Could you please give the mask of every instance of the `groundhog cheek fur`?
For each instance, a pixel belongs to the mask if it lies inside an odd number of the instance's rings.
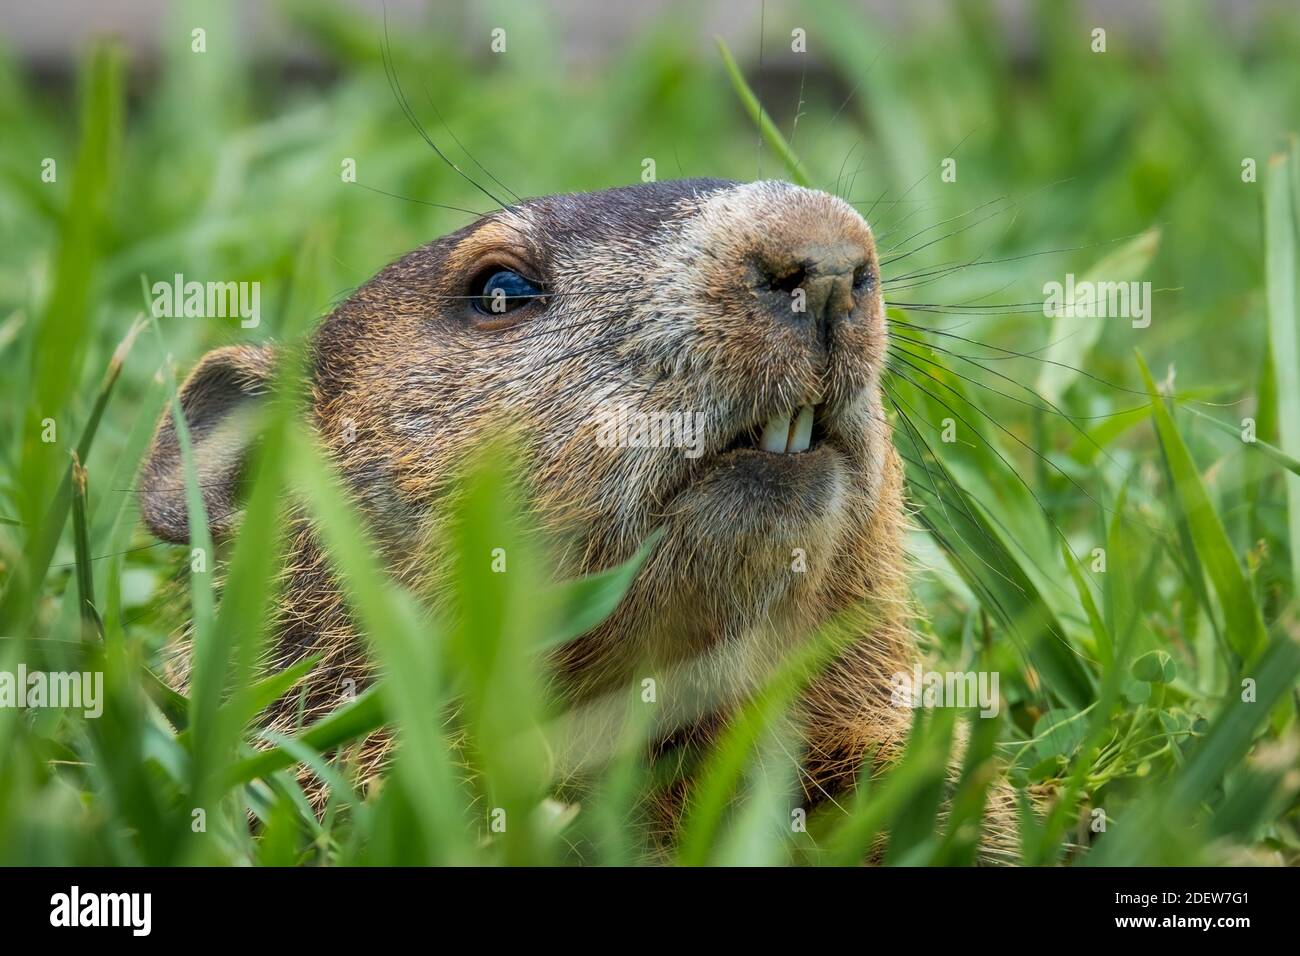
[[[556,654],[555,685],[576,705],[649,671],[664,679],[662,738],[708,740],[796,643],[837,615],[855,613],[859,635],[802,696],[793,716],[807,754],[801,778],[807,808],[850,787],[866,752],[884,764],[896,755],[910,725],[910,710],[891,703],[892,675],[909,669],[915,655],[903,541],[906,516],[901,469],[878,393],[887,337],[873,239],[863,218],[839,198],[786,184],[692,180],[530,200],[489,215],[385,268],[329,316],[313,336],[310,399],[315,428],[364,515],[392,574],[436,602],[444,567],[433,557],[442,533],[440,503],[487,436],[506,434],[518,449],[531,513],[553,549],[557,579],[592,573],[624,561],[657,529],[663,536],[613,617]],[[293,519],[271,668],[317,653],[324,655],[305,692],[310,714],[336,707],[345,678],[363,685],[373,675],[310,523]],[[229,433],[221,424],[269,379],[268,349],[235,348],[210,354],[183,387],[182,403],[213,481],[204,501],[221,532],[231,531],[237,446],[203,442]],[[174,433],[164,416],[143,476],[142,511],[154,531],[171,541],[185,538]],[[612,408],[693,416],[698,449],[618,447],[597,440],[602,413]],[[735,444],[778,412],[816,405],[824,440],[801,454],[775,455]],[[501,316],[474,311],[471,296],[484,275],[503,268],[536,282],[545,296]],[[656,797],[667,839],[691,788],[688,779]],[[818,321],[789,309],[785,282],[815,297]],[[990,847],[1010,839],[1008,815],[998,810],[990,820]],[[373,770],[381,768],[387,745],[377,737],[365,749]],[[289,706],[268,716],[273,724],[294,717]]]

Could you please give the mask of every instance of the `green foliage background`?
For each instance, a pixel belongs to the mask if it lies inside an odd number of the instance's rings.
[[[839,2],[812,0],[763,14],[769,51],[802,26],[813,66],[806,75],[734,50],[743,79],[729,73],[686,4],[596,66],[557,66],[559,39],[540,3],[487,3],[476,21],[507,27],[510,53],[495,57],[450,39],[459,4],[390,30],[391,64],[432,136],[448,147],[440,116],[474,156],[523,196],[636,182],[650,156],[660,176],[797,176],[856,201],[880,236],[897,347],[888,389],[917,507],[917,591],[931,658],[943,669],[997,669],[1007,706],[1000,721],[976,721],[946,815],[938,811],[955,723],[950,711],[919,722],[900,767],[794,832],[775,720],[808,661],[795,661],[711,754],[675,860],[686,863],[851,863],[889,831],[888,863],[970,863],[990,760],[1005,762],[1025,799],[1023,863],[1293,863],[1297,858],[1300,505],[1297,262],[1300,19],[1281,2],[1232,33],[1202,3],[1151,3],[1151,32],[1096,22],[1081,4],[1029,3],[1023,45],[1005,38],[988,2],[953,3],[947,15],[893,31]],[[647,860],[636,808],[647,778],[635,725],[579,788],[561,788],[544,744],[566,721],[545,706],[532,663],[541,648],[608,614],[636,565],[554,590],[528,571],[494,576],[470,559],[455,584],[456,621],[436,621],[380,573],[348,504],[294,420],[270,408],[243,531],[231,549],[220,603],[209,574],[183,575],[189,552],[153,541],[139,526],[131,489],[145,444],[181,373],[208,347],[243,340],[299,341],[315,321],[387,261],[463,223],[483,199],[432,154],[398,109],[383,65],[380,24],[331,3],[280,2],[296,38],[321,53],[329,75],[304,78],[245,55],[225,4],[176,3],[166,20],[158,69],[135,73],[112,40],[86,51],[74,93],[38,83],[0,49],[0,362],[1,670],[96,668],[107,675],[105,715],[0,708],[0,860],[9,863],[627,863]],[[313,511],[387,680],[318,724],[257,751],[255,713],[303,676],[255,674],[276,563],[280,505],[290,489]],[[113,356],[142,310],[141,283],[177,274],[262,283],[262,324],[162,319]],[[1156,292],[1150,328],[1056,326],[1031,305],[1064,273],[1150,280]],[[520,534],[500,457],[487,455],[457,505],[458,554],[471,557]],[[365,791],[351,778],[350,745],[381,723],[396,730],[401,750],[384,786]],[[159,681],[165,642],[192,615],[198,652],[188,699]],[[302,761],[332,785],[325,819],[313,815],[295,778]],[[966,439],[950,447],[934,440],[943,417],[961,421]],[[194,24],[207,29],[207,54],[189,51]],[[491,837],[490,808],[503,808],[511,825]],[[1089,49],[1095,25],[1109,27],[1104,55]],[[358,184],[340,180],[343,157],[356,159]],[[957,158],[957,182],[940,182],[945,157]],[[57,160],[57,182],[41,181],[43,158]],[[1258,182],[1243,182],[1243,158],[1257,161]],[[745,115],[750,86],[764,113]],[[1248,417],[1259,441],[1240,440]]]

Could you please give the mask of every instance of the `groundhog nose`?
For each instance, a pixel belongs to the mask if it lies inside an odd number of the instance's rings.
[[[867,264],[867,255],[862,247],[849,241],[798,245],[791,248],[758,256],[758,289],[760,296],[778,319],[799,326],[811,326],[824,340],[831,330],[853,313],[856,306],[856,286]]]

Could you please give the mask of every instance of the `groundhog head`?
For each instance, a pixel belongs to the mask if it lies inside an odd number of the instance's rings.
[[[801,631],[873,591],[899,567],[897,469],[878,395],[886,332],[876,253],[869,225],[844,200],[786,183],[686,180],[527,200],[497,211],[400,259],[359,289],[322,324],[313,337],[311,394],[316,427],[380,540],[395,557],[422,546],[460,466],[495,430],[507,429],[521,441],[533,511],[554,542],[559,578],[605,568],[628,558],[656,528],[664,535],[619,612],[582,652],[592,661],[607,649],[714,648],[762,627]],[[181,402],[193,433],[205,499],[214,531],[228,534],[237,520],[242,447],[233,419],[266,391],[275,359],[266,347],[238,346],[209,353],[184,383]],[[148,525],[165,540],[184,540],[187,533],[176,440],[165,416],[146,466],[141,509]]]

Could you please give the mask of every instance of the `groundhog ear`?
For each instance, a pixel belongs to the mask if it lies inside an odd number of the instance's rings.
[[[180,402],[190,435],[196,469],[210,531],[215,538],[230,534],[237,526],[240,507],[240,485],[253,437],[253,415],[257,404],[268,391],[276,358],[272,347],[240,345],[218,349],[206,354],[180,387]],[[139,478],[141,517],[153,533],[162,539],[178,543],[188,543],[189,533],[183,465],[170,406],[162,415]]]

